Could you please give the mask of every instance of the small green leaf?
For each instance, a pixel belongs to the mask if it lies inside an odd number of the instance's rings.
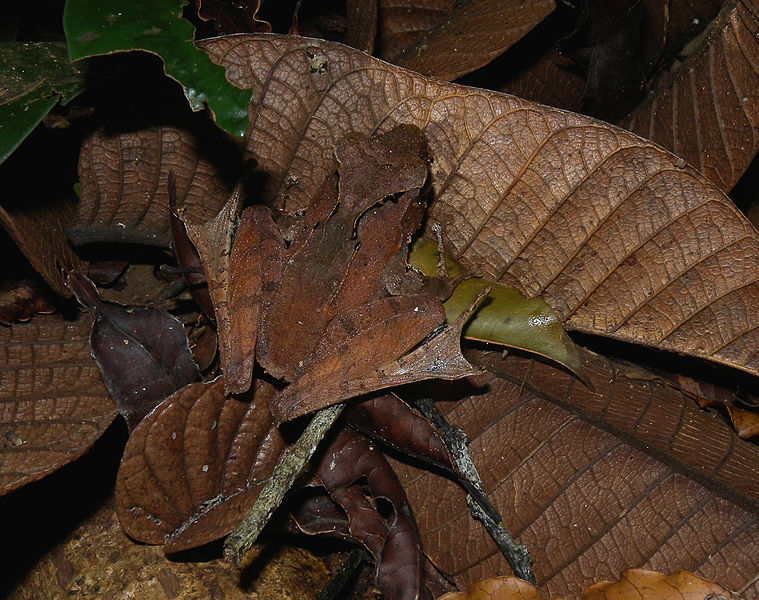
[[[452,294],[444,303],[447,321],[452,324],[484,287],[491,287],[490,293],[470,319],[464,329],[463,336],[469,339],[491,342],[541,355],[560,363],[587,383],[588,379],[576,347],[566,333],[560,321],[552,309],[540,298],[527,298],[514,288],[480,278],[468,278],[458,284]],[[407,262],[429,276],[435,276],[437,263],[437,245],[432,239],[420,238],[413,244]],[[449,253],[444,254],[448,276],[454,277],[466,274],[465,270]]]
[[[252,92],[237,88],[227,81],[224,68],[212,62],[208,56],[193,44],[194,26],[182,17],[182,9],[187,0],[67,0],[64,11],[63,22],[71,60],[77,60],[86,57],[124,51],[141,50],[158,55],[164,62],[166,74],[181,84],[192,109],[197,112],[207,105],[219,127],[238,138],[244,135],[248,125],[247,112]]]
[[[70,63],[64,45],[55,43],[25,43],[13,42],[0,44],[0,163],[4,162],[60,99],[64,104],[68,102],[84,89],[84,76],[80,69]]]

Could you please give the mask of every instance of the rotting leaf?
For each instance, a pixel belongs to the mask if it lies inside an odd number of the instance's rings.
[[[615,578],[619,571],[633,564],[655,569],[687,569],[751,597],[757,594],[759,562],[759,448],[739,439],[727,424],[704,413],[687,397],[662,381],[626,378],[625,371],[610,360],[582,351],[594,391],[589,390],[572,376],[550,365],[511,356],[504,360],[496,353],[473,353],[467,357],[474,364],[486,364],[490,374],[468,380],[467,386],[436,386],[430,391],[435,398],[459,400],[438,404],[448,421],[463,428],[470,440],[469,448],[492,502],[501,509],[507,529],[530,549],[537,579],[545,596],[579,597],[583,588],[600,578]],[[454,483],[405,465],[396,467],[419,523],[423,550],[442,571],[461,586],[509,568],[485,533],[474,529],[462,493]]]
[[[194,383],[183,388],[168,398],[135,429],[126,446],[116,484],[116,500],[119,519],[125,531],[139,541],[163,545],[168,553],[198,546],[226,535],[236,526],[253,503],[271,474],[285,444],[269,415],[268,402],[275,390],[271,385],[259,380],[255,382],[253,396],[249,403],[225,396],[223,377],[208,383]]]
[[[91,359],[87,337],[91,322],[83,316],[75,321],[65,321],[56,316],[40,317],[29,323],[0,327],[0,353],[3,365],[0,375],[0,494],[4,494],[43,477],[82,455],[102,434],[117,415],[117,409],[103,384],[100,374]]]
[[[759,235],[736,207],[701,175],[658,146],[594,119],[541,106],[506,95],[431,81],[334,43],[276,36],[249,36],[204,41],[203,47],[226,68],[233,83],[254,88],[254,119],[247,139],[246,152],[283,184],[277,198],[279,207],[291,211],[306,207],[317,187],[332,170],[331,156],[325,151],[349,131],[386,131],[403,122],[423,127],[432,162],[430,174],[433,196],[429,216],[443,226],[446,245],[466,268],[477,268],[486,278],[518,288],[526,297],[541,296],[567,328],[707,359],[759,374],[759,280]],[[310,63],[317,56],[325,68],[312,74]]]
[[[556,361],[569,369],[587,384],[587,377],[575,345],[567,335],[554,311],[539,298],[525,298],[518,290],[480,278],[469,278],[458,284],[449,298],[444,301],[447,322],[453,324],[475,297],[486,287],[491,287],[487,298],[469,320],[463,329],[463,336],[469,339],[499,343],[514,348],[530,351]],[[427,238],[419,238],[414,244],[409,255],[409,264],[419,269],[426,275],[431,276],[435,274],[437,259],[437,243]],[[446,253],[446,269],[450,277],[464,276],[465,271],[462,266]]]
[[[69,275],[68,283],[77,300],[92,313],[94,320],[90,337],[91,352],[109,390],[131,430],[166,396],[196,379],[198,374],[182,323],[170,314],[161,310],[136,306],[128,306],[102,301],[93,283],[82,274],[75,272]]]

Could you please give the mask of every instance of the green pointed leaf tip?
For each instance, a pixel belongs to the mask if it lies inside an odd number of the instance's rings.
[[[238,138],[243,137],[248,126],[247,110],[251,99],[251,92],[234,87],[226,78],[225,70],[211,61],[209,57],[193,44],[194,26],[182,17],[182,9],[187,0],[67,0],[64,11],[63,23],[71,59],[76,60],[87,57],[125,51],[141,50],[158,55],[164,62],[166,74],[181,84],[192,110],[197,111],[207,106],[219,127]]]
[[[527,298],[514,288],[480,278],[468,278],[458,284],[452,294],[444,303],[447,321],[452,324],[484,287],[490,287],[491,291],[464,327],[463,336],[469,339],[491,342],[541,355],[557,362],[570,370],[584,382],[588,380],[584,367],[575,345],[567,335],[560,321],[552,309],[540,298]],[[414,243],[409,254],[408,263],[429,276],[436,276],[438,255],[436,242],[426,238],[419,238]],[[448,275],[454,277],[467,274],[465,269],[446,252],[444,256]]]
[[[84,89],[84,75],[80,67],[70,64],[64,44],[52,43],[26,43],[12,42],[0,44],[0,163],[4,162],[7,158],[35,128],[59,100],[66,104]]]

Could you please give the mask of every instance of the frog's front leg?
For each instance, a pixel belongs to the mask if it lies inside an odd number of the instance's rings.
[[[280,423],[358,395],[399,384],[395,375],[403,371],[403,383],[446,375],[446,365],[441,364],[439,374],[435,365],[419,365],[419,369],[403,360],[426,338],[444,327],[445,313],[440,301],[429,296],[417,295],[383,298],[360,306],[337,316],[330,322],[315,351],[294,382],[277,395],[271,402],[272,413]],[[456,377],[472,374],[473,370],[463,358],[455,365]],[[460,354],[457,336],[454,341]]]
[[[226,392],[243,393],[250,388],[255,357],[256,340],[262,314],[262,307],[269,280],[278,278],[282,268],[284,245],[268,209],[261,206],[248,207],[241,215],[235,232],[239,200],[236,193],[215,218],[202,224],[185,223],[188,234],[202,260],[212,302],[217,326],[221,367],[224,373]]]

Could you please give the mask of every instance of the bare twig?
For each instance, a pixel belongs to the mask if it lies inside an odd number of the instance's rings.
[[[279,506],[295,480],[325,435],[344,410],[345,404],[337,404],[318,411],[299,438],[281,458],[273,474],[250,510],[238,527],[227,538],[224,545],[224,556],[229,561],[238,564],[246,552],[252,545],[274,512]]]
[[[481,481],[480,477],[468,451],[468,440],[466,434],[459,428],[449,424],[437,409],[432,400],[423,398],[415,400],[416,406],[435,428],[448,448],[462,484],[467,489],[468,495],[467,502],[473,517],[482,522],[484,526],[510,565],[515,575],[533,584],[537,583],[531,567],[532,562],[526,547],[516,542],[505,527],[501,517],[488,498]]]

